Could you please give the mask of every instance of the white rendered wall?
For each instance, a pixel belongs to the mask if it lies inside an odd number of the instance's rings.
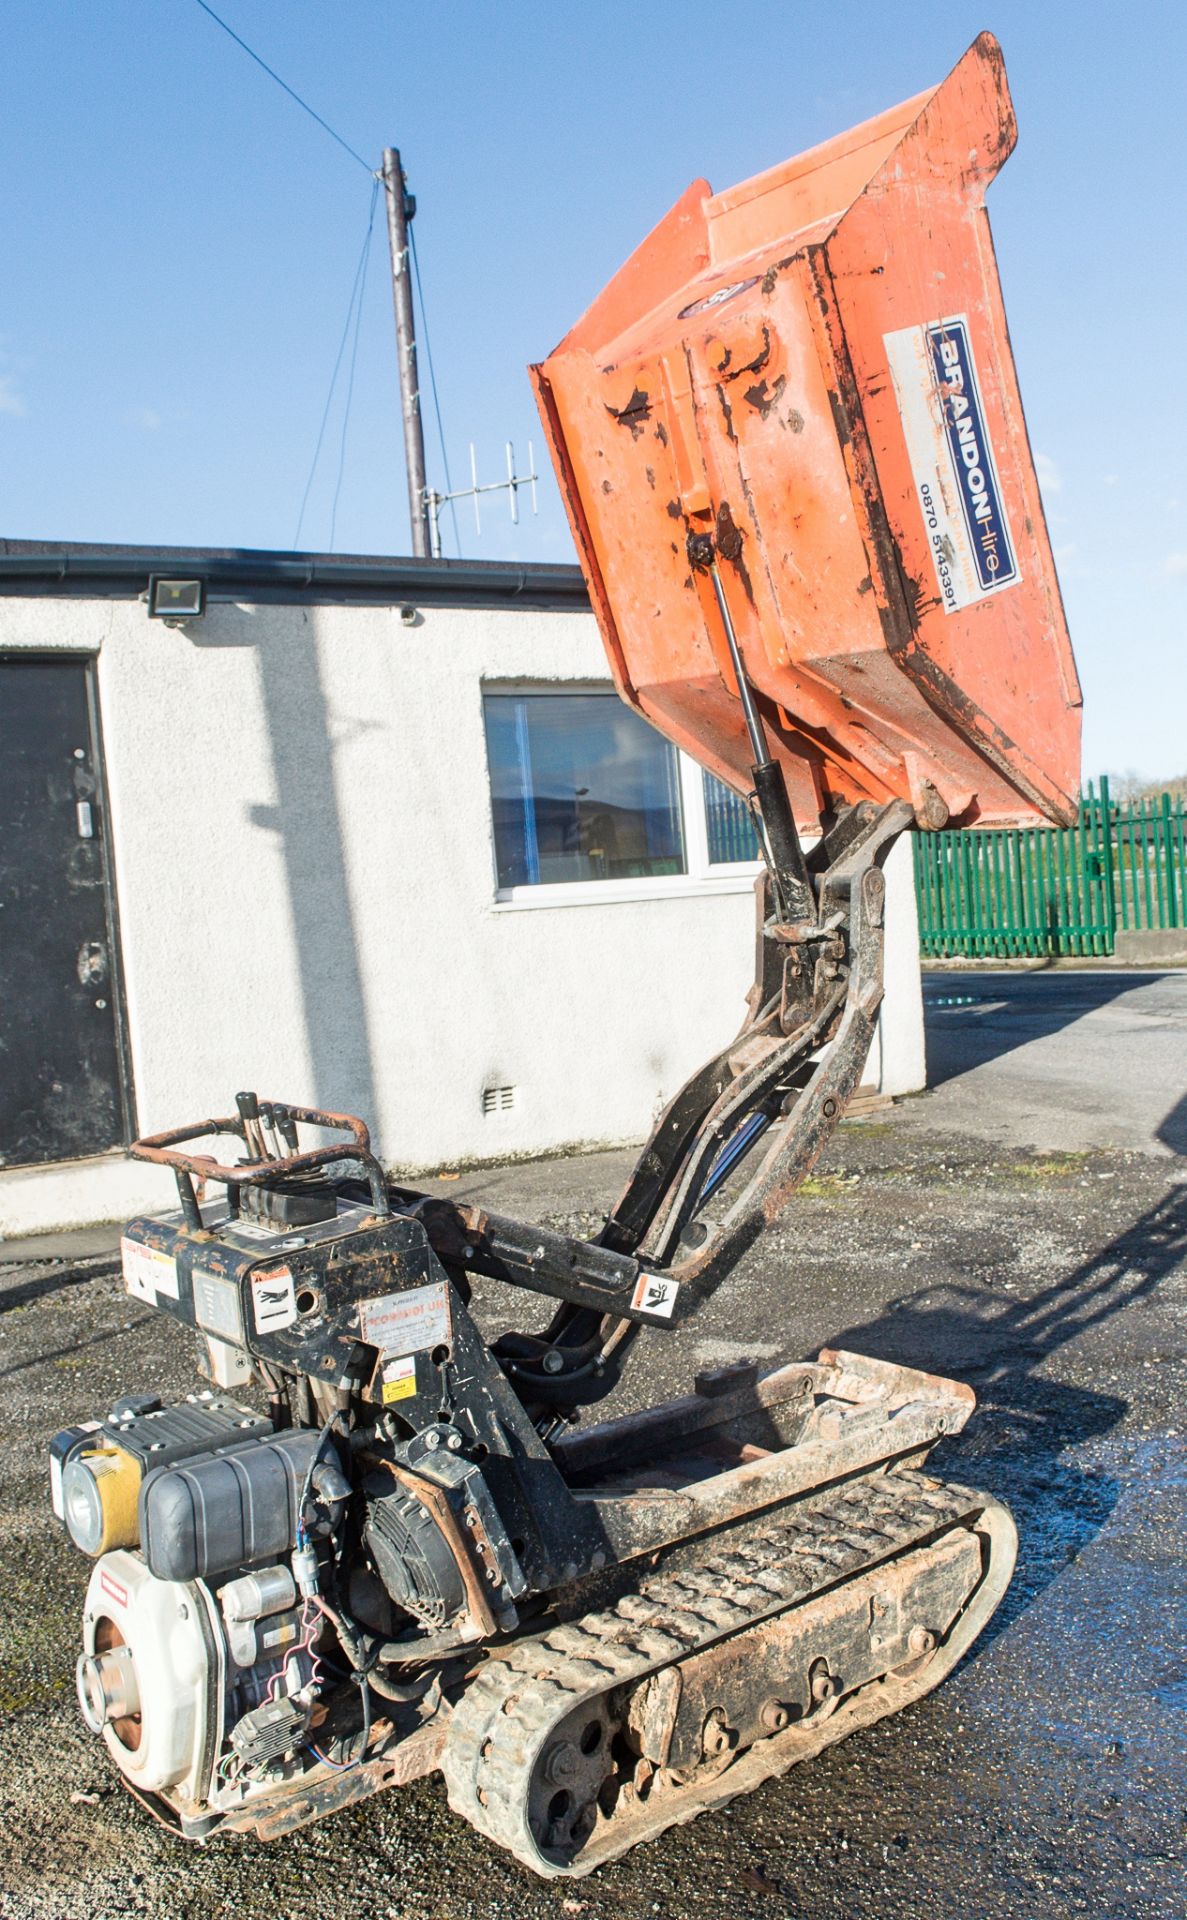
[[[752,967],[752,892],[690,886],[647,900],[528,906],[497,903],[482,707],[482,681],[606,683],[606,667],[594,619],[587,613],[429,609],[409,628],[392,607],[211,604],[203,620],[180,632],[149,620],[138,602],[0,599],[0,649],[96,651],[136,1103],[142,1133],[231,1108],[237,1088],[365,1116],[384,1162],[409,1170],[636,1139],[689,1071],[738,1027]],[[0,1234],[14,1236],[117,1216],[137,1204],[168,1204],[168,1176],[118,1159],[0,1175]],[[893,1094],[924,1085],[922,1015],[910,850],[904,840],[888,864],[887,987],[880,1058],[865,1075]],[[514,1110],[484,1118],[481,1093],[490,1084],[516,1088]]]

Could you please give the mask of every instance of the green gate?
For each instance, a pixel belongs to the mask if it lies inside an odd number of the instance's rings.
[[[1187,802],[1182,794],[1161,793],[1112,808],[1113,891],[1116,925],[1124,931],[1187,927]],[[1102,781],[1102,789],[1107,796],[1107,781]]]
[[[1163,929],[1187,926],[1187,805],[1183,796],[1166,794],[1114,804],[1107,778],[1096,791],[1091,784],[1079,804],[1077,823],[1067,829],[993,829],[921,833],[913,837],[922,952],[929,956],[1110,955],[1117,930]]]

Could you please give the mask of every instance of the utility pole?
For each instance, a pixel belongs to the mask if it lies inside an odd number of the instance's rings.
[[[420,407],[408,225],[415,212],[415,201],[407,195],[399,151],[389,148],[384,150],[382,178],[385,191],[391,265],[413,555],[427,558],[430,553],[429,526],[423,431]]]

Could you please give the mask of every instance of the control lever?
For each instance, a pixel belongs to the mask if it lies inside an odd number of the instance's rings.
[[[277,1102],[272,1108],[275,1124],[289,1152],[293,1154],[299,1153],[299,1138],[297,1128],[288,1107]]]
[[[261,1161],[269,1157],[260,1123],[259,1105],[256,1093],[249,1091],[236,1093],[236,1103],[243,1126],[248,1160]]]
[[[270,1159],[279,1160],[284,1158],[275,1126],[275,1110],[270,1102],[261,1102],[259,1110],[262,1127]]]

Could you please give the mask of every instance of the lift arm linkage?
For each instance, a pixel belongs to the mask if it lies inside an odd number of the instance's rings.
[[[769,871],[757,882],[758,952],[748,1016],[734,1040],[693,1074],[661,1114],[606,1224],[592,1242],[581,1242],[400,1190],[392,1193],[397,1206],[414,1206],[439,1257],[452,1269],[486,1273],[559,1300],[558,1312],[541,1335],[505,1334],[493,1349],[522,1394],[536,1403],[561,1409],[604,1397],[615,1383],[639,1325],[668,1328],[684,1323],[723,1282],[756,1238],[778,1218],[837,1127],[867,1058],[883,993],[885,856],[912,816],[908,805],[850,808],[806,859],[814,916],[798,923],[779,918]]]

